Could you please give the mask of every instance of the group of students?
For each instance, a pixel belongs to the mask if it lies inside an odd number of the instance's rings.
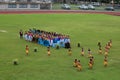
[[[108,55],[108,54],[110,50],[112,47],[112,40],[108,41],[108,42],[105,47],[105,51],[104,56],[105,56],[104,61],[104,66],[106,67],[108,64],[108,59],[107,61]]]
[[[20,37],[20,38],[24,38],[26,41],[35,42],[41,45],[48,47],[57,47],[70,48],[71,47],[70,44],[70,40],[69,35],[60,34],[56,32],[48,32],[43,30],[29,29],[29,31],[25,31],[25,32],[24,34],[22,30],[21,29],[19,33]]]
[[[109,40],[107,44],[105,46],[105,51],[102,50],[102,47],[101,42],[98,42],[97,47],[98,45],[98,53],[100,54],[104,54],[104,60],[103,64],[106,68],[108,65],[108,54],[110,50],[110,49],[112,46],[112,40]],[[38,37],[38,39],[43,38],[47,38],[48,39],[51,34],[51,37],[58,37],[56,38],[60,37],[58,38],[63,39],[59,36],[64,36],[64,38],[67,38],[63,35],[62,35],[52,32],[40,31],[35,32],[35,33],[34,35],[33,32],[32,31],[29,31],[23,35],[27,35],[26,34],[28,35],[33,34],[32,36],[35,36],[37,34],[38,36],[38,32],[40,33]],[[92,69],[94,64],[94,58],[91,52],[91,50],[92,49],[88,48],[88,54],[89,62],[88,63],[89,69]],[[80,60],[75,59],[73,63],[74,68],[75,67],[77,67],[78,70],[81,71],[82,70],[82,66]],[[52,46],[47,46],[47,53],[49,57],[51,55],[50,48]],[[68,49],[68,55],[71,56],[72,55],[72,51],[70,46]],[[81,56],[85,56],[84,48],[81,48]],[[26,46],[26,54],[27,56],[29,52],[29,48],[27,44]],[[78,47],[80,47],[80,44],[78,44]],[[22,38],[21,35],[20,38]],[[59,39],[58,41],[60,41]],[[39,40],[38,41],[39,43]]]
[[[100,54],[104,54],[104,59],[103,63],[104,67],[107,67],[108,65],[108,54],[110,50],[110,49],[112,46],[112,40],[108,41],[108,42],[105,46],[105,51],[102,50],[102,47],[100,42],[98,42],[98,46],[99,48],[98,53]],[[88,63],[89,69],[92,69],[94,64],[94,58],[92,54],[90,49],[88,49],[88,54],[89,62]],[[80,62],[80,60],[75,59],[73,63],[73,65],[75,68],[76,66],[78,70],[81,71],[82,70],[82,66]],[[84,53],[84,48],[82,48],[81,51],[81,56],[82,56],[86,55]]]
[[[73,67],[76,67],[78,71],[82,71],[82,66],[80,60],[75,59],[73,63]],[[94,63],[94,57],[92,57],[94,56],[90,57],[90,60],[88,64],[90,70],[91,68],[92,70]]]
[[[104,59],[104,66],[106,67],[108,64],[108,53],[109,53],[112,46],[112,40],[109,40],[107,44],[105,46]],[[102,53],[101,43],[100,42],[98,43],[99,49],[99,54],[103,54]]]
[[[92,54],[91,55],[91,51],[92,50],[88,49],[88,53],[89,63],[88,62],[89,69],[92,69],[94,64],[94,58]],[[76,67],[78,71],[82,71],[82,65],[80,61],[80,60],[75,59],[73,63],[73,67]],[[82,48],[81,55],[81,56],[85,56],[84,52],[84,48]]]

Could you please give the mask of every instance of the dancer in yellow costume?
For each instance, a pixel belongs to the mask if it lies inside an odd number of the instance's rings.
[[[99,54],[102,54],[102,50],[100,46],[99,48],[99,52],[98,50]]]
[[[106,56],[105,55],[104,62],[104,67],[107,67],[108,65],[108,61]]]
[[[93,66],[94,64],[94,58],[93,55],[90,59],[90,61],[92,64]]]
[[[84,48],[82,48],[81,56],[84,56]]]
[[[89,67],[89,69],[92,69],[93,67],[92,61],[89,61],[89,65],[88,63]]]
[[[72,54],[71,48],[69,48],[68,51],[68,55],[71,56]]]
[[[112,47],[112,40],[110,40],[110,47]]]
[[[108,49],[106,47],[104,55],[107,56],[108,56]]]
[[[76,58],[73,63],[73,67],[77,67],[77,64],[78,62]]]
[[[49,49],[47,53],[49,57],[51,55],[51,53]]]
[[[90,48],[88,50],[88,58],[91,58],[92,56],[92,54]]]
[[[78,71],[81,71],[82,69],[82,65],[80,64],[80,60],[78,60],[77,67]]]
[[[26,54],[27,56],[29,52],[29,48],[27,44],[26,46]]]

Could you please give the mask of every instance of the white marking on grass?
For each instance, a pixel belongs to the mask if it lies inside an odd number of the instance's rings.
[[[4,33],[8,32],[5,30],[0,30],[0,32]]]
[[[116,60],[110,59],[110,62],[117,63],[118,62],[119,64],[120,61],[118,60]]]

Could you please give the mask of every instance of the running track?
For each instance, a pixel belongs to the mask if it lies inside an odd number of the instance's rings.
[[[7,11],[4,10],[2,11],[0,11],[0,14],[49,14],[53,13],[51,14],[55,13],[53,14],[60,13],[73,13],[86,14],[105,14],[117,16],[120,16],[120,12],[112,11],[90,11],[76,10],[18,10],[20,11],[16,10],[8,10],[10,11],[6,10]]]

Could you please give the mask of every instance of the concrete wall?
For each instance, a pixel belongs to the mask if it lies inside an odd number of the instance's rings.
[[[0,9],[4,10],[8,8],[8,5],[6,4],[0,4]]]

